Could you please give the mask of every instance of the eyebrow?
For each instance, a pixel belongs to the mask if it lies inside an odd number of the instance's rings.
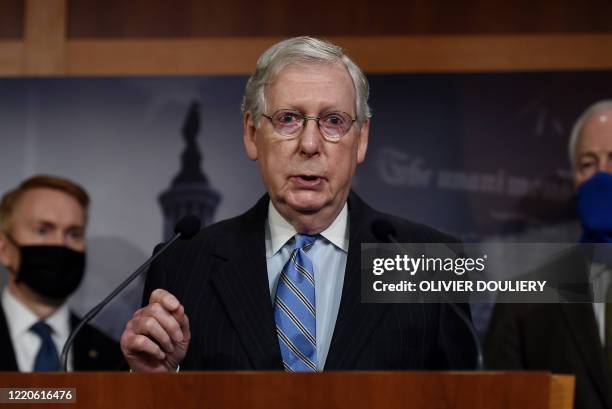
[[[35,225],[41,225],[52,226],[56,226],[56,223],[52,222],[48,220],[42,219],[34,219],[32,224]]]
[[[36,225],[42,225],[50,227],[56,228],[58,227],[57,223],[48,220],[42,219],[36,219],[33,224]],[[83,226],[76,224],[71,224],[66,227],[66,230],[75,230],[73,229],[84,230],[85,228],[84,224]]]

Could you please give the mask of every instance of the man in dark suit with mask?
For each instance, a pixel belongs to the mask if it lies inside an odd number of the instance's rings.
[[[145,305],[128,323],[121,339],[122,350],[133,371],[164,371],[182,369],[315,371],[334,370],[437,369],[473,367],[475,360],[468,329],[447,304],[366,304],[361,302],[360,244],[387,239],[375,236],[371,226],[379,219],[394,227],[396,239],[405,242],[449,242],[452,238],[430,228],[377,212],[364,203],[350,188],[355,168],[366,158],[370,121],[368,80],[340,47],[314,38],[300,37],[289,39],[272,46],[260,58],[255,72],[247,83],[243,105],[243,141],[248,158],[257,162],[268,192],[253,207],[241,216],[208,227],[188,243],[179,243],[150,268],[145,291]]]
[[[570,373],[576,376],[575,408],[580,409],[612,409],[612,313],[611,304],[597,303],[532,304],[498,304],[493,312],[486,344],[486,365],[488,369],[550,370],[555,373]],[[595,103],[585,111],[575,124],[569,143],[570,160],[572,165],[578,213],[583,229],[581,241],[585,243],[612,243],[612,99]],[[605,290],[612,282],[612,271],[610,265],[595,262],[589,266],[585,265],[584,260],[570,257],[557,261],[565,270],[571,262],[573,274],[589,275],[594,288],[604,288],[604,294],[595,295],[600,302],[605,296]]]
[[[80,285],[85,269],[85,233],[89,197],[83,188],[68,180],[50,176],[35,176],[25,181],[16,188],[6,193],[0,201],[0,262],[8,269],[8,280],[1,296],[0,319],[0,371],[60,371],[59,354],[71,330],[78,322],[78,318],[68,310],[66,299]],[[91,326],[86,326],[76,339],[69,358],[69,369],[80,370],[105,370],[120,369],[121,356],[118,344]]]

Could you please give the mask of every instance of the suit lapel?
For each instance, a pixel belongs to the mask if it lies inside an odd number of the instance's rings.
[[[593,381],[606,402],[608,407],[612,407],[612,401],[609,395],[609,389],[608,385],[610,378],[605,367],[605,358],[601,344],[596,322],[594,316],[592,304],[588,303],[573,303],[575,304],[563,303],[561,307],[575,343]]]
[[[87,370],[92,369],[87,355],[83,350],[82,345],[79,341],[79,337],[83,335],[83,330],[87,330],[84,327],[81,332],[77,337],[72,347],[73,353],[73,369],[78,371],[79,370]],[[79,323],[79,319],[75,315],[71,313],[70,316],[70,325],[71,331]]]
[[[219,259],[219,266],[211,276],[211,280],[245,348],[254,369],[283,369],[281,355],[277,337],[272,304],[269,290],[265,252],[265,224],[269,199],[266,194],[250,211],[246,213],[240,226],[243,230],[239,239],[232,237],[232,244],[218,246],[215,256]]]
[[[18,368],[14,351],[4,311],[0,305],[0,350],[4,356],[0,364],[0,371],[18,371]]]
[[[95,369],[95,359],[98,355],[98,352],[93,345],[86,345],[90,342],[84,343],[82,342],[88,331],[87,325],[86,325],[76,338],[72,346],[73,362],[73,370],[77,371],[90,370]],[[70,327],[72,331],[78,324],[80,320],[77,316],[70,312]],[[91,340],[87,338],[87,342]]]
[[[366,206],[357,195],[351,192],[349,199],[349,248],[341,301],[335,328],[325,366],[325,370],[351,369],[351,364],[357,356],[375,328],[381,317],[388,307],[388,304],[367,304],[361,303],[361,243],[376,242],[370,231],[370,220],[368,216]]]

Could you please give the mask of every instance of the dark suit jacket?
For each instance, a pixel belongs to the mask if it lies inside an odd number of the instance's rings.
[[[118,343],[91,326],[85,325],[75,340],[72,348],[73,352],[74,368],[75,371],[97,371],[120,370],[124,362]],[[0,371],[18,371],[17,363],[6,320],[5,313],[0,306]],[[79,323],[79,318],[71,313],[71,325],[73,329]]]
[[[612,385],[597,327],[592,303],[562,303],[560,304],[497,304],[493,312],[485,345],[486,369],[544,370],[556,373],[575,374],[576,380],[575,409],[612,409]],[[575,250],[570,252],[544,267],[543,274],[548,275],[558,272],[557,283],[582,283],[589,272],[584,257],[577,254]],[[582,293],[577,295],[571,295],[571,299],[583,299]]]
[[[152,265],[145,284],[144,303],[148,302],[149,295],[155,288],[166,288],[181,301],[190,320],[192,339],[187,355],[181,365],[181,369],[244,370],[284,370],[277,337],[269,288],[265,255],[265,227],[269,199],[266,194],[254,207],[241,216],[209,226],[188,242],[179,243]],[[360,298],[360,242],[378,242],[371,231],[371,223],[377,219],[387,219],[396,227],[398,240],[405,242],[447,242],[455,240],[430,228],[377,212],[369,207],[355,194],[351,193],[348,204],[349,210],[350,242],[340,308],[325,367],[326,370],[367,370],[471,368],[475,361],[471,339],[465,326],[448,306],[437,304],[362,304]]]

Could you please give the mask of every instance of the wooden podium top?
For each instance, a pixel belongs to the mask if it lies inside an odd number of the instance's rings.
[[[0,388],[76,388],[76,403],[40,403],[18,404],[15,400],[0,406],[15,408],[39,408],[50,405],[54,408],[122,408],[139,409],[180,407],[185,408],[302,408],[306,409],[333,408],[426,408],[430,409],[443,408],[508,408],[535,409],[554,408],[571,409],[573,400],[574,377],[554,375],[543,372],[331,372],[311,374],[289,374],[281,372],[187,372],[176,374],[106,373],[4,373],[0,374]]]

